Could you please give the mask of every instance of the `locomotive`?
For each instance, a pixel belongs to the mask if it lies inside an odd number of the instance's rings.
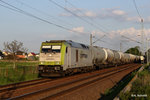
[[[69,75],[80,72],[86,72],[97,69],[105,68],[113,66],[117,66],[119,65],[137,62],[139,62],[143,56],[138,56],[121,52],[109,49],[96,46],[90,46],[83,44],[71,41],[72,40],[52,40],[50,41],[42,42],[41,48],[40,48],[39,67],[39,77],[55,77]]]

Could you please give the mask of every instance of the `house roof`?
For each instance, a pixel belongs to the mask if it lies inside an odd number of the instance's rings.
[[[31,52],[28,54],[37,55],[35,53]]]
[[[15,55],[19,58],[26,58],[26,56],[24,55]]]

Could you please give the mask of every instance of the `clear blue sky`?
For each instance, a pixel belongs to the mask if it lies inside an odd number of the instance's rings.
[[[3,50],[3,42],[10,42],[16,40],[24,43],[24,47],[28,48],[29,51],[38,52],[41,44],[41,42],[48,40],[56,40],[63,39],[71,40],[82,43],[89,44],[89,34],[92,33],[98,38],[102,37],[105,33],[110,33],[104,37],[101,42],[97,42],[96,45],[113,49],[119,50],[120,38],[120,33],[126,36],[140,41],[140,37],[134,37],[140,34],[141,30],[141,25],[139,21],[139,18],[132,0],[52,0],[75,14],[81,18],[76,17],[70,13],[61,8],[60,8],[53,3],[48,0],[2,0],[16,7],[48,21],[74,31],[79,31],[79,33],[66,30],[33,18],[0,6],[0,50]],[[150,30],[150,15],[149,11],[150,7],[150,0],[135,0],[140,14],[144,20],[145,33],[147,37]],[[123,50],[133,46],[140,45],[130,41],[123,43]],[[0,5],[9,6],[4,3],[0,1]],[[91,24],[88,23],[93,23]]]

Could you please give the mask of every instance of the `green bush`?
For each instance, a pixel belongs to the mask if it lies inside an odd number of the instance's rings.
[[[120,100],[129,100],[129,98],[131,95],[131,93],[127,92],[125,93],[121,93],[120,96]]]
[[[144,69],[142,72],[138,73],[138,77],[141,78],[142,78],[150,73],[149,72],[147,69]]]

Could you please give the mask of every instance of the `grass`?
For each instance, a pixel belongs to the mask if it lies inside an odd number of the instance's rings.
[[[24,62],[16,62],[16,67],[14,70],[13,66],[13,62],[11,61],[1,61],[0,64],[0,85],[4,85],[8,84],[13,83],[24,81],[31,80],[38,78],[38,69],[37,71],[38,62],[30,62],[32,61],[28,62],[30,61]]]
[[[16,61],[16,66],[38,66],[38,62],[36,61],[37,62],[27,61],[18,61],[17,63]],[[8,67],[6,68],[11,67],[9,68],[13,67],[13,61],[0,61],[0,68],[3,68],[6,67],[4,68]]]
[[[138,73],[138,78],[133,82],[132,87],[130,91],[131,92],[123,93],[125,94],[121,93],[120,98],[120,100],[150,100],[150,71],[147,66],[142,72]],[[147,97],[140,97],[137,95],[147,95]]]

